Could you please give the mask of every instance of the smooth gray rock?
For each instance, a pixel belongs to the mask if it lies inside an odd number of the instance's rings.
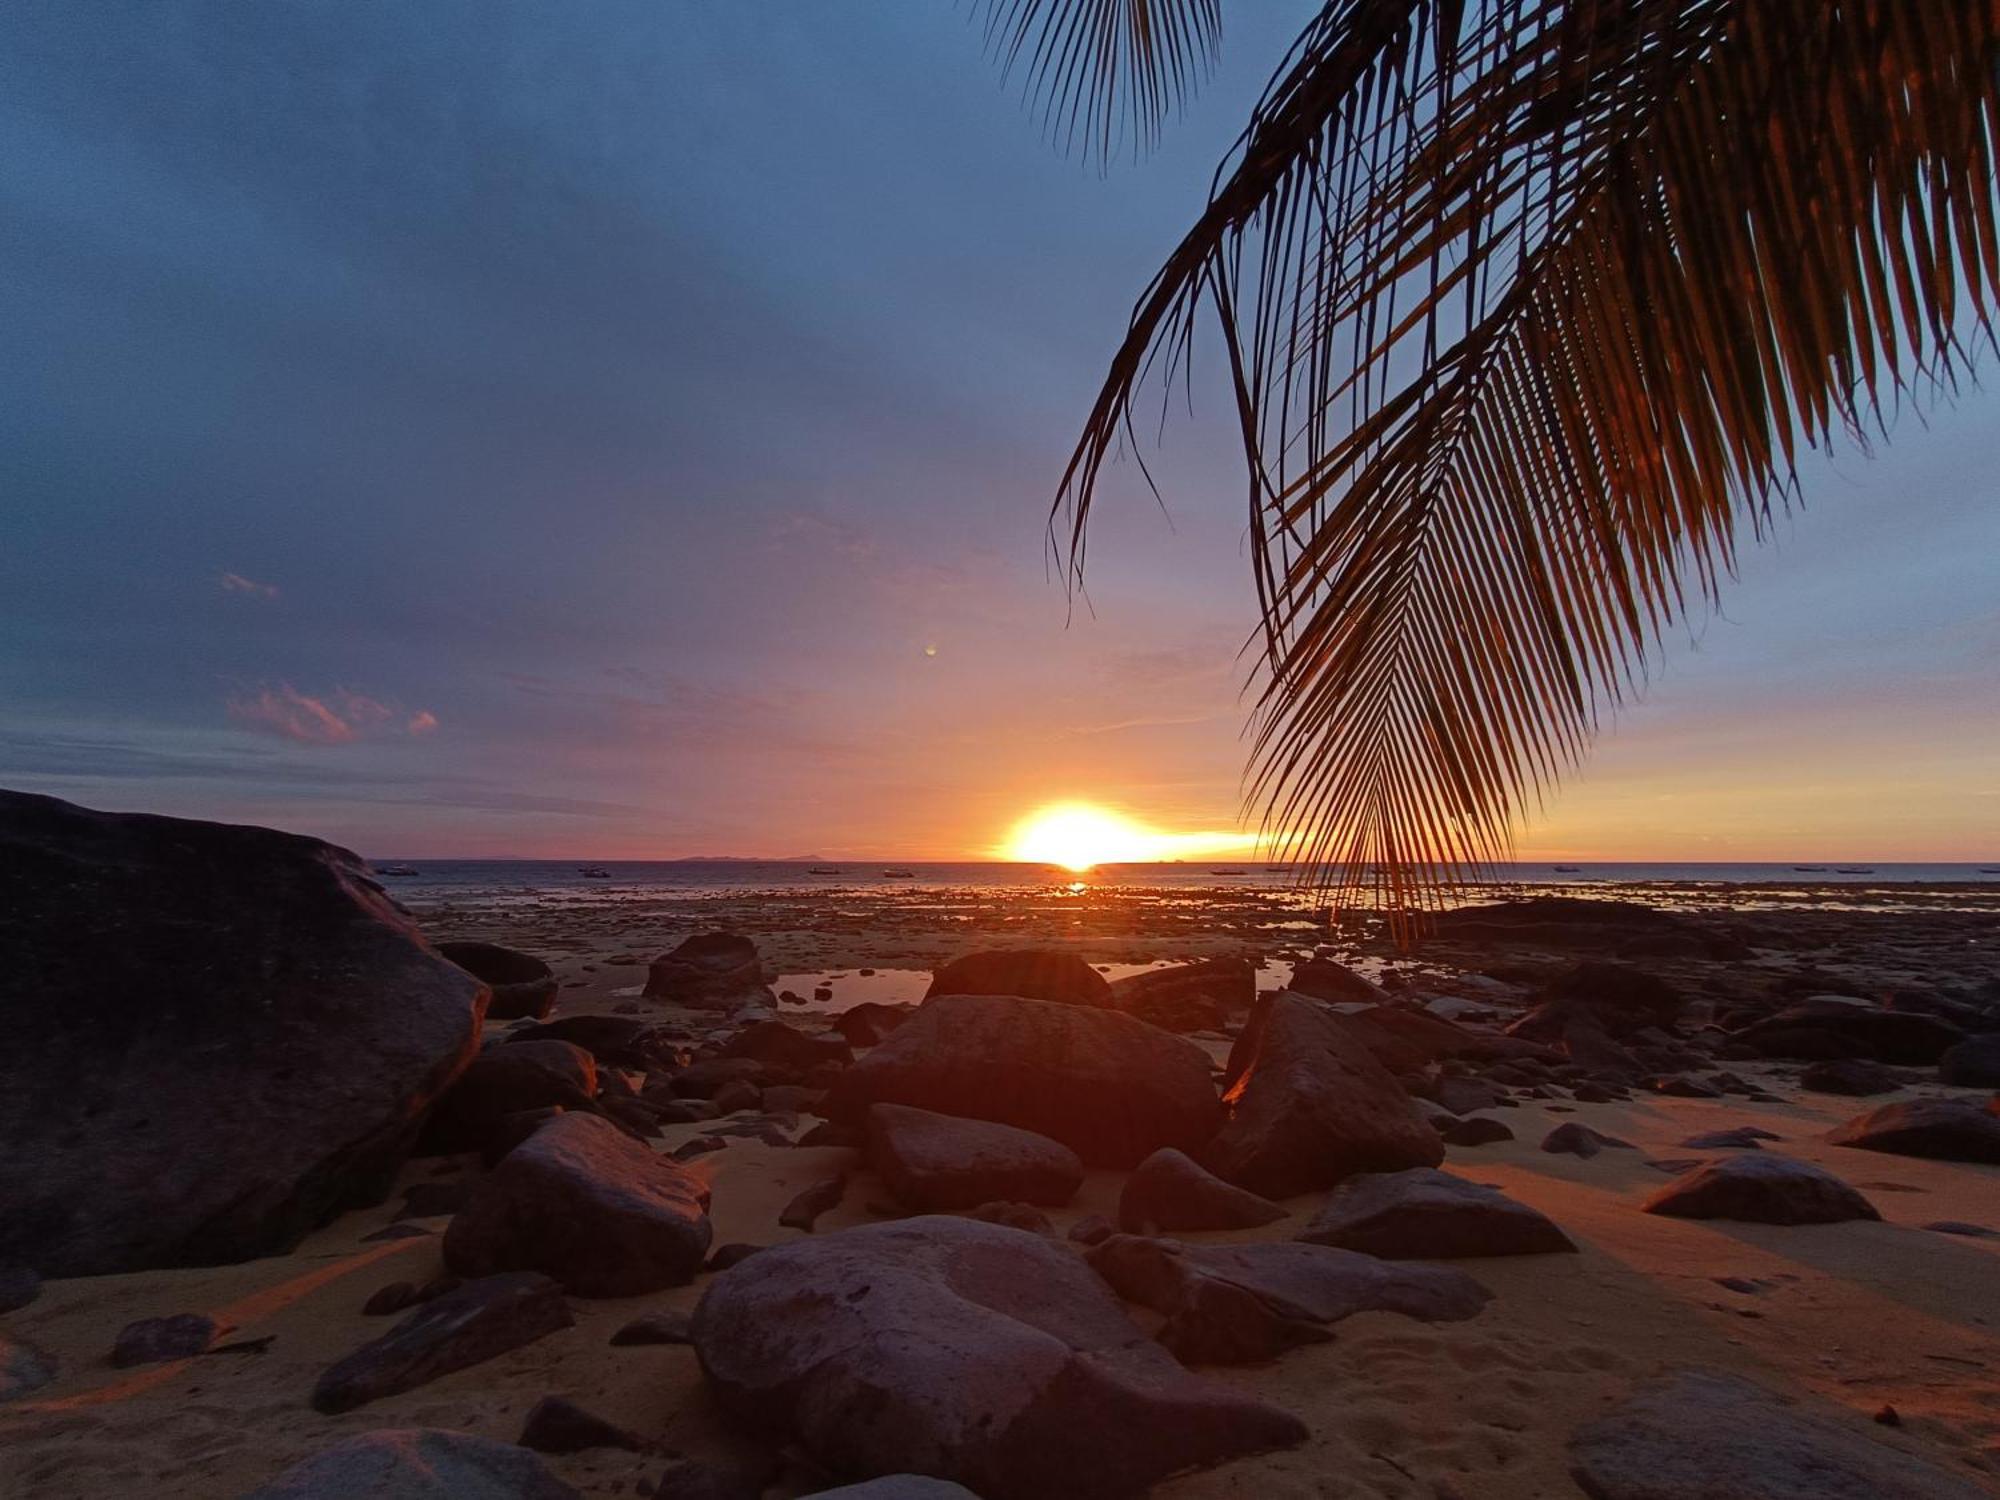
[[[769,1248],[710,1283],[694,1317],[695,1346],[714,1395],[729,1416],[775,1442],[794,1441],[833,1474],[859,1476],[919,1472],[959,1482],[987,1500],[1136,1495],[1165,1476],[1304,1441],[1308,1431],[1294,1416],[1189,1375],[1132,1323],[1104,1283],[1070,1250],[1043,1236],[955,1217],[930,1216],[846,1230]]]
[[[443,1244],[445,1262],[457,1273],[474,1277],[509,1270],[542,1271],[579,1296],[633,1296],[686,1282],[698,1271],[711,1243],[707,1187],[678,1164],[592,1115],[564,1114],[544,1125],[475,1185],[467,1205],[450,1223]]]
[[[1158,1337],[1164,1346],[1187,1363],[1243,1363],[1271,1359],[1292,1346],[1329,1339],[1331,1325],[1361,1311],[1384,1310],[1426,1321],[1459,1321],[1475,1316],[1492,1296],[1478,1281],[1455,1269],[1393,1263],[1355,1252],[1299,1242],[1190,1246],[1167,1240],[1119,1234],[1091,1248],[1087,1257],[1092,1267],[1125,1299],[1151,1308],[1167,1316]]]
[[[971,1208],[994,1201],[1016,1201],[1054,1207],[1066,1206],[1080,1187],[1084,1173],[1081,1159],[1065,1145],[1030,1131],[989,1121],[966,1119],[902,1105],[879,1103],[867,1110],[867,1164],[902,1202],[914,1208],[933,1211]]]
[[[1798,1409],[1750,1381],[1719,1372],[1683,1371],[1641,1388],[1614,1411],[1578,1430],[1569,1443],[1573,1477],[1592,1500],[1978,1500],[1990,1491],[1941,1464],[1880,1441],[1853,1419]]]
[[[1068,1145],[1088,1165],[1129,1169],[1161,1145],[1195,1151],[1212,1135],[1222,1116],[1206,1053],[1196,1044],[1110,1009],[1014,996],[980,995],[934,998],[833,1083],[821,1110],[831,1120],[858,1124],[870,1104],[890,1103],[1017,1126]]]
[[[1885,1105],[1846,1122],[1827,1135],[1830,1143],[1866,1150],[1914,1157],[1980,1163],[2000,1163],[2000,1102],[1949,1098],[1930,1098]]]
[[[320,841],[259,828],[91,811],[48,797],[0,791],[0,962],[11,1004],[0,1086],[0,1265],[27,1265],[52,1278],[231,1262],[285,1251],[340,1210],[376,1202],[387,1192],[427,1109],[473,1056],[488,995],[485,985],[436,954],[353,854]]]
[[[1770,1153],[1721,1158],[1696,1167],[1651,1194],[1640,1207],[1645,1212],[1662,1216],[1792,1225],[1880,1219],[1880,1214],[1859,1192],[1830,1173],[1810,1163]]]
[[[425,1304],[378,1338],[369,1342],[326,1370],[315,1385],[311,1403],[317,1411],[332,1414],[348,1411],[381,1397],[402,1392],[519,1347],[574,1323],[557,1283],[545,1276],[529,1272],[479,1278]]]
[[[1285,1208],[1218,1178],[1185,1154],[1169,1147],[1152,1153],[1127,1179],[1120,1194],[1119,1226],[1128,1232],[1221,1230],[1258,1227],[1287,1217]]]
[[[522,1447],[464,1433],[438,1429],[410,1428],[368,1432],[346,1439],[292,1466],[268,1483],[246,1493],[241,1500],[581,1500],[580,1492],[553,1475],[537,1455]]]
[[[1299,1239],[1308,1243],[1334,1246],[1388,1259],[1449,1259],[1576,1251],[1576,1246],[1560,1228],[1538,1211],[1493,1188],[1440,1171],[1420,1168],[1393,1173],[1356,1176],[1336,1189]]]

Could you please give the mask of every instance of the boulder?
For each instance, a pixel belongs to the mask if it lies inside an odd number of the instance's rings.
[[[1073,1150],[1047,1137],[1006,1124],[962,1118],[896,1104],[877,1103],[866,1112],[867,1164],[904,1204],[929,1211],[969,1208],[1002,1199],[1055,1207],[1067,1205],[1081,1185],[1084,1165]]]
[[[1830,1173],[1810,1163],[1769,1153],[1723,1158],[1697,1166],[1655,1192],[1640,1205],[1645,1213],[1676,1217],[1793,1225],[1879,1219],[1880,1215],[1860,1193]]]
[[[699,1008],[733,1010],[749,999],[772,999],[762,961],[753,940],[737,934],[710,932],[689,937],[670,952],[652,961],[643,995]]]
[[[436,943],[437,952],[488,985],[492,995],[485,1018],[489,1021],[547,1017],[557,997],[558,982],[551,967],[539,958],[498,944],[474,941]]]
[[[722,1046],[720,1056],[727,1058],[749,1058],[800,1074],[806,1073],[819,1063],[831,1062],[844,1066],[853,1061],[852,1048],[843,1036],[817,1036],[798,1030],[782,1021],[773,1019],[753,1023],[739,1031]]]
[[[1381,987],[1357,972],[1331,959],[1310,958],[1295,965],[1286,989],[1327,1002],[1357,1002],[1367,1005],[1385,1004],[1390,998]]]
[[[1129,1232],[1226,1230],[1258,1227],[1287,1217],[1282,1207],[1212,1175],[1184,1153],[1169,1147],[1150,1154],[1133,1172],[1122,1188],[1118,1214],[1120,1228]]]
[[[1748,956],[1745,947],[1733,934],[1714,931],[1708,924],[1633,902],[1555,897],[1540,897],[1462,907],[1438,913],[1431,920],[1431,933],[1437,940],[1486,948],[1519,946],[1635,957],[1700,957],[1730,959]]]
[[[547,1395],[538,1400],[528,1412],[519,1441],[521,1446],[538,1452],[564,1454],[604,1447],[644,1453],[649,1447],[645,1440],[559,1395]]]
[[[1078,955],[1065,951],[1024,949],[970,954],[952,961],[936,970],[924,999],[957,995],[1015,996],[1090,1007],[1111,1007],[1114,1003],[1110,983]]]
[[[1254,1056],[1225,1098],[1230,1118],[1199,1158],[1208,1169],[1238,1186],[1270,1198],[1284,1198],[1336,1183],[1353,1173],[1435,1165],[1443,1159],[1443,1143],[1398,1083],[1336,1014],[1304,996],[1280,991],[1268,1005]]]
[[[915,1013],[912,1006],[873,1002],[861,1002],[831,1017],[829,1022],[847,1040],[851,1047],[867,1047],[875,1045]]]
[[[1750,1381],[1720,1372],[1685,1370],[1643,1386],[1616,1409],[1576,1431],[1569,1444],[1572,1474],[1592,1500],[1871,1500],[1973,1500],[1989,1492],[1979,1484],[1929,1460],[1878,1441],[1865,1426],[1844,1414],[1823,1415],[1800,1409]]]
[[[522,1447],[464,1433],[440,1429],[412,1428],[371,1431],[347,1438],[290,1467],[272,1481],[245,1494],[241,1500],[437,1500],[581,1500],[581,1493],[552,1474],[537,1455]]]
[[[1108,1288],[1072,1251],[1043,1236],[955,1217],[926,1216],[803,1239],[765,1250],[710,1283],[694,1315],[694,1345],[713,1394],[728,1415],[772,1443],[791,1441],[834,1476],[853,1477],[918,1472],[962,1484],[986,1500],[1138,1495],[1166,1476],[1301,1442],[1309,1435],[1297,1417],[1186,1373],[1130,1320]]]
[[[1091,1265],[1120,1296],[1166,1316],[1157,1338],[1185,1363],[1244,1363],[1270,1359],[1296,1345],[1329,1339],[1331,1325],[1362,1311],[1389,1311],[1425,1321],[1460,1321],[1477,1315],[1492,1295],[1471,1277],[1455,1269],[1398,1265],[1359,1253],[1307,1243],[1262,1243],[1198,1247],[1122,1233],[1097,1244],[1086,1255]]]
[[[1454,1115],[1464,1115],[1501,1106],[1508,1096],[1505,1089],[1481,1079],[1448,1076],[1438,1079],[1430,1090],[1432,1101]]]
[[[943,996],[926,1002],[911,1019],[844,1073],[829,1090],[822,1112],[831,1120],[858,1123],[872,1103],[891,1103],[1012,1125],[1061,1141],[1090,1165],[1128,1169],[1161,1145],[1194,1151],[1212,1135],[1222,1113],[1211,1081],[1209,1056],[1197,1045],[1112,1010],[1012,996]]]
[[[1256,971],[1248,961],[1240,959],[1216,959],[1178,964],[1137,974],[1110,983],[1111,1005],[1147,1023],[1174,1032],[1218,1030],[1251,1008],[1256,998]]]
[[[574,1323],[557,1283],[535,1273],[512,1273],[472,1280],[422,1306],[378,1338],[366,1344],[326,1370],[315,1385],[311,1404],[322,1413],[335,1414],[352,1410],[371,1401],[402,1392],[522,1346]]]
[[[1605,1149],[1635,1149],[1631,1143],[1596,1131],[1578,1122],[1571,1121],[1557,1126],[1546,1135],[1540,1144],[1540,1150],[1553,1154],[1570,1154],[1586,1159],[1594,1157]]]
[[[1356,1176],[1336,1189],[1299,1239],[1308,1243],[1333,1246],[1387,1259],[1446,1259],[1576,1251],[1576,1246],[1560,1228],[1538,1211],[1495,1189],[1438,1170],[1420,1169]]]
[[[18,1399],[54,1381],[58,1373],[58,1364],[54,1356],[28,1340],[0,1331],[0,1405]]]
[[[134,1321],[124,1326],[115,1338],[110,1361],[114,1367],[119,1368],[191,1358],[207,1351],[218,1332],[218,1325],[206,1315],[186,1313]]]
[[[540,1271],[580,1296],[629,1296],[687,1282],[701,1266],[712,1236],[706,1186],[671,1160],[593,1116],[567,1113],[546,1124],[477,1183],[464,1210],[453,1219],[444,1238],[444,1260],[458,1274],[480,1277],[498,1271]]]
[[[813,1232],[818,1218],[838,1206],[844,1195],[848,1179],[843,1175],[819,1181],[796,1194],[781,1212],[778,1221],[781,1227],[797,1228],[807,1233]]]
[[[1514,1131],[1504,1123],[1489,1116],[1474,1115],[1462,1119],[1454,1117],[1442,1120],[1435,1125],[1442,1140],[1450,1146],[1473,1147],[1515,1139]]]
[[[1955,1086],[1988,1089],[2000,1089],[2000,1033],[1988,1033],[1970,1037],[1953,1045],[1942,1054],[1939,1061],[1939,1078],[1942,1083]]]
[[[485,1047],[443,1097],[425,1127],[418,1150],[423,1154],[443,1154],[486,1149],[508,1116],[553,1108],[589,1112],[598,1083],[594,1055],[570,1041],[540,1040]]]
[[[339,1211],[381,1200],[409,1149],[426,1110],[474,1056],[487,987],[434,952],[353,854],[320,841],[259,828],[90,811],[52,798],[0,791],[0,961],[10,997],[9,1037],[0,1068],[0,1258],[60,1277],[237,1261],[285,1251]]]
[[[1698,1150],[1741,1149],[1755,1150],[1762,1149],[1762,1141],[1783,1139],[1778,1134],[1755,1127],[1744,1126],[1725,1130],[1702,1133],[1684,1139],[1678,1143],[1682,1148]]]
[[[1447,1059],[1462,1059],[1477,1062],[1531,1062],[1556,1058],[1555,1049],[1536,1041],[1475,1030],[1423,1012],[1384,1004],[1344,1013],[1349,1023],[1393,1041],[1425,1066]]]
[[[627,1323],[614,1333],[609,1341],[613,1346],[654,1345],[675,1345],[691,1343],[690,1317],[687,1313],[664,1310],[643,1315]]]
[[[1859,1058],[1835,1058],[1812,1063],[1800,1072],[1800,1087],[1808,1091],[1848,1097],[1868,1097],[1897,1091],[1905,1085],[1903,1079],[1882,1064]]]
[[[1734,1039],[1765,1057],[1799,1059],[1868,1058],[1879,1062],[1913,1066],[1934,1065],[1964,1034],[1959,1027],[1940,1017],[1922,1012],[1889,1009],[1847,997],[1815,995],[1733,1033]]]
[[[1563,1041],[1571,1027],[1580,1025],[1580,1035],[1587,1040],[1592,1030],[1610,1038],[1627,1038],[1649,1027],[1671,1027],[1686,1004],[1678,989],[1652,973],[1624,964],[1600,960],[1578,963],[1546,984],[1534,995],[1535,1009],[1507,1028],[1510,1036],[1545,1042]]]
[[[541,1022],[509,1031],[507,1040],[511,1045],[537,1041],[559,1041],[571,1043],[588,1051],[600,1064],[646,1068],[652,1060],[649,1055],[652,1028],[646,1022],[623,1016],[579,1014]]]
[[[1927,1098],[1881,1106],[1842,1124],[1826,1137],[1832,1144],[1905,1156],[1979,1163],[2000,1163],[2000,1100],[1981,1101],[1957,1098]]]

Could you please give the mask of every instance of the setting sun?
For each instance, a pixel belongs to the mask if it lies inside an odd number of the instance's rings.
[[[1242,835],[1216,832],[1168,833],[1155,830],[1127,817],[1089,803],[1075,802],[1049,805],[1020,820],[996,854],[1002,858],[1028,863],[1045,863],[1080,872],[1102,864],[1151,862],[1248,848],[1252,840]]]

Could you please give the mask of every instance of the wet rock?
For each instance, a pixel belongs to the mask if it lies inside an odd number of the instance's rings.
[[[1129,1168],[1161,1145],[1193,1150],[1209,1139],[1221,1117],[1207,1054],[1197,1045],[1112,1010],[1009,996],[943,996],[926,1002],[911,1020],[846,1071],[830,1089],[823,1109],[833,1121],[858,1122],[872,1103],[890,1103],[1012,1125],[1060,1141],[1090,1165]]]
[[[691,1343],[690,1316],[684,1312],[660,1311],[643,1315],[626,1324],[613,1334],[610,1343],[615,1346],[682,1344]]]
[[[330,1414],[348,1411],[374,1400],[414,1388],[452,1372],[492,1358],[571,1325],[574,1320],[556,1282],[536,1273],[513,1273],[470,1280],[456,1290],[421,1307],[382,1335],[324,1371],[312,1393],[313,1408]]]
[[[1062,951],[1025,949],[971,954],[954,960],[936,971],[924,999],[960,995],[1016,996],[1052,1002],[1093,1007],[1113,1006],[1112,989],[1104,977],[1076,954]]]
[[[1017,1127],[981,1120],[971,1120],[900,1105],[875,1103],[866,1119],[868,1164],[904,1204],[927,1210],[961,1209],[996,1200],[1014,1200],[1055,1207],[1067,1205],[1083,1181],[1083,1164],[1074,1151],[1054,1140]]]
[[[1044,1237],[953,1217],[930,1216],[816,1236],[767,1250],[709,1285],[694,1318],[695,1345],[714,1395],[729,1416],[777,1441],[791,1440],[837,1476],[921,1472],[960,1482],[987,1500],[1134,1495],[1168,1475],[1303,1441],[1308,1431],[1295,1417],[1189,1375],[1131,1322],[1109,1290],[1073,1252]]]
[[[58,1365],[55,1357],[28,1340],[0,1330],[0,1404],[16,1400],[54,1381],[58,1373]]]
[[[1398,1054],[1416,1059],[1421,1066],[1449,1059],[1493,1064],[1487,1076],[1500,1083],[1502,1070],[1532,1069],[1556,1055],[1553,1049],[1538,1042],[1471,1029],[1434,1016],[1389,1005],[1377,1005],[1366,1009],[1343,1012],[1347,1021],[1365,1034],[1371,1034],[1371,1049],[1396,1072],[1389,1058]]]
[[[1124,1184],[1119,1202],[1118,1225],[1127,1232],[1220,1230],[1257,1227],[1283,1219],[1287,1212],[1278,1205],[1216,1177],[1180,1151],[1162,1147],[1138,1166]]]
[[[802,1073],[823,1061],[832,1061],[844,1066],[853,1060],[852,1048],[842,1036],[812,1036],[779,1020],[756,1022],[736,1033],[721,1049],[722,1057],[745,1057]]]
[[[134,1321],[124,1326],[115,1339],[110,1361],[114,1367],[121,1368],[188,1358],[201,1354],[209,1348],[218,1330],[215,1321],[203,1315],[189,1313]]]
[[[1949,1047],[1939,1059],[1939,1079],[1945,1084],[1962,1087],[2000,1089],[2000,1033],[1989,1033],[1970,1037]]]
[[[646,1452],[650,1445],[642,1438],[586,1410],[572,1401],[559,1395],[546,1395],[536,1402],[527,1415],[519,1442],[522,1447],[544,1453],[565,1454],[600,1448],[614,1448],[637,1452]]]
[[[1867,1058],[1886,1063],[1917,1066],[1936,1064],[1946,1050],[1963,1038],[1964,1032],[1947,1020],[1927,1013],[1889,1009],[1846,997],[1818,996],[1801,1001],[1734,1033],[1735,1038],[1767,1057],[1804,1059]]]
[[[1731,1129],[1698,1134],[1678,1142],[1683,1149],[1707,1150],[1730,1149],[1761,1149],[1761,1142],[1781,1140],[1782,1136],[1756,1127],[1744,1126]]]
[[[1882,1064],[1863,1059],[1835,1059],[1813,1063],[1800,1073],[1800,1086],[1808,1091],[1840,1096],[1867,1097],[1896,1091],[1904,1086],[1901,1078]]]
[[[290,1467],[272,1481],[245,1494],[241,1500],[437,1500],[581,1500],[580,1493],[551,1473],[536,1454],[522,1447],[464,1433],[439,1429],[411,1428],[367,1432],[346,1439]]]
[[[1931,1098],[1884,1105],[1840,1125],[1826,1138],[1833,1144],[1904,1156],[1981,1163],[2000,1163],[2000,1103],[1953,1098]]]
[[[555,1108],[590,1111],[597,1084],[596,1060],[587,1050],[568,1042],[545,1040],[486,1047],[445,1095],[424,1130],[420,1151],[425,1154],[444,1154],[485,1149],[501,1133],[503,1122],[511,1116]]]
[[[1610,1414],[1581,1428],[1569,1442],[1572,1472],[1585,1491],[1596,1500],[1852,1500],[1977,1500],[1984,1488],[1928,1460],[1881,1443],[1850,1417],[1801,1410],[1747,1380],[1718,1372],[1688,1370],[1644,1386]]]
[[[1640,1206],[1645,1213],[1677,1217],[1794,1225],[1880,1219],[1879,1213],[1860,1193],[1824,1169],[1797,1159],[1766,1153],[1722,1159],[1702,1164],[1656,1191]]]
[[[340,1210],[376,1202],[386,1193],[426,1110],[474,1054],[487,987],[434,952],[352,853],[311,839],[262,829],[150,816],[96,813],[52,798],[0,791],[0,958],[12,1006],[0,1088],[0,1261],[63,1277],[236,1261],[285,1251]]]
[[[476,1186],[465,1209],[453,1220],[444,1238],[444,1259],[456,1272],[473,1277],[499,1271],[539,1270],[581,1296],[632,1296],[688,1281],[700,1267],[711,1238],[706,1187],[671,1161],[591,1115],[564,1114],[509,1154]]]
[[[1438,1125],[1438,1132],[1448,1146],[1475,1147],[1515,1139],[1515,1134],[1506,1124],[1490,1117],[1476,1115],[1465,1118],[1452,1118]]]
[[[1535,1009],[1507,1029],[1510,1036],[1548,1042],[1565,1042],[1574,1031],[1580,1050],[1588,1051],[1596,1038],[1627,1039],[1648,1028],[1671,1028],[1685,1007],[1685,999],[1673,985],[1649,972],[1625,964],[1589,960],[1571,967],[1544,986],[1534,997]],[[1601,1066],[1617,1054],[1605,1052],[1585,1065]],[[1572,1060],[1587,1062],[1572,1050]]]
[[[1606,1149],[1635,1149],[1629,1142],[1596,1131],[1578,1122],[1571,1121],[1557,1126],[1546,1135],[1540,1144],[1540,1150],[1553,1154],[1570,1154],[1586,1159],[1594,1157]]]
[[[1185,1032],[1219,1029],[1249,1010],[1256,998],[1256,972],[1248,961],[1239,959],[1215,959],[1175,965],[1134,975],[1110,983],[1111,1005],[1142,1021],[1168,1031]]]
[[[1299,1239],[1309,1243],[1333,1246],[1387,1259],[1444,1259],[1575,1251],[1576,1245],[1545,1215],[1495,1189],[1441,1171],[1423,1168],[1354,1177],[1336,1189]]]
[[[1383,989],[1357,972],[1331,959],[1313,958],[1295,965],[1287,988],[1294,992],[1327,1002],[1358,1002],[1370,1005],[1385,1004],[1390,998]]]
[[[773,1001],[765,972],[754,941],[738,934],[712,932],[690,936],[669,953],[651,961],[644,996],[700,1008],[732,1010],[749,1000]]]
[[[832,1026],[854,1047],[873,1046],[902,1024],[914,1011],[914,1007],[874,1002],[861,1002],[830,1018]]]
[[[1732,959],[1748,956],[1743,944],[1728,932],[1718,932],[1690,918],[1630,902],[1556,897],[1542,897],[1462,907],[1436,914],[1432,923],[1434,936],[1442,941],[1487,947],[1516,946],[1609,954],[1629,958],[1681,956]]]
[[[796,1228],[811,1234],[818,1217],[838,1206],[845,1192],[847,1178],[843,1175],[827,1179],[809,1186],[794,1197],[786,1206],[779,1218],[780,1227]]]
[[[486,942],[462,941],[435,943],[437,952],[488,985],[492,995],[486,1015],[487,1022],[547,1016],[557,998],[558,984],[551,967],[539,958],[501,945]]]
[[[1457,1321],[1476,1316],[1492,1294],[1465,1273],[1447,1268],[1399,1265],[1356,1252],[1299,1242],[1194,1247],[1167,1240],[1117,1234],[1090,1250],[1086,1259],[1122,1298],[1162,1313],[1167,1319],[1158,1336],[1161,1343],[1185,1363],[1244,1363],[1272,1359],[1290,1347],[1329,1339],[1331,1325],[1360,1311],[1390,1311],[1425,1321]]]
[[[1268,1005],[1255,1056],[1225,1099],[1231,1116],[1198,1160],[1225,1180],[1268,1198],[1282,1198],[1330,1185],[1353,1173],[1439,1163],[1444,1145],[1401,1086],[1331,1011],[1303,996],[1280,991]]]

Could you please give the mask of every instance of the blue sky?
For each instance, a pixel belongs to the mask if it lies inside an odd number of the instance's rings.
[[[1090,608],[1074,611],[1048,565],[1046,503],[1133,298],[1199,206],[1210,174],[1308,5],[1229,4],[1221,70],[1151,158],[1101,173],[1052,153],[950,0],[849,6],[642,1],[215,4],[14,3],[0,20],[0,642],[0,782],[108,806],[277,823],[383,854],[874,853],[912,858],[983,853],[1036,804],[1082,797],[1174,831],[1233,827],[1243,760],[1240,649],[1255,624],[1235,450],[1212,366],[1156,456],[1170,515],[1121,471],[1093,538]],[[1658,682],[1523,836],[1526,853],[1614,857],[1988,858],[2000,853],[2000,404],[1979,390],[1924,424],[1904,417],[1883,456],[1807,460],[1806,503],[1710,617],[1670,641]]]

